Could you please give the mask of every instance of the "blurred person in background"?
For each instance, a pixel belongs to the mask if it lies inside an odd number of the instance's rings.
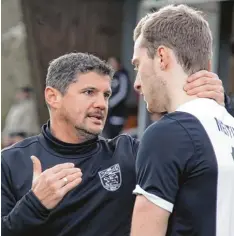
[[[1,180],[2,188],[1,195],[2,235],[7,236],[95,236],[120,236],[129,235],[132,214],[135,198],[132,192],[136,183],[135,164],[139,141],[127,135],[120,135],[112,139],[105,139],[99,135],[102,131],[106,120],[108,109],[108,101],[111,95],[111,81],[113,72],[109,65],[92,55],[81,53],[70,53],[57,58],[50,63],[46,79],[45,98],[49,111],[50,119],[47,124],[44,124],[40,134],[26,139],[2,151],[1,172]],[[193,75],[196,79],[191,86],[192,90],[199,84],[197,92],[204,91],[204,96],[209,96],[223,104],[223,89],[220,81],[213,73],[200,73]],[[211,95],[210,90],[217,91]]]
[[[110,64],[113,69],[114,69],[115,73],[111,83],[112,95],[110,99],[109,100],[109,106],[108,115],[103,133],[103,136],[107,138],[113,138],[120,134],[124,126],[126,119],[128,115],[127,108],[127,100],[129,95],[130,89],[130,81],[128,73],[123,67],[121,64],[120,60],[116,57],[110,57],[108,60],[108,64]]]
[[[25,133],[30,136],[33,135],[37,134],[40,132],[40,128],[38,120],[38,114],[37,116],[36,106],[35,102],[33,98],[33,91],[31,87],[25,86],[26,87],[19,88],[16,93],[14,104],[11,107],[7,115],[5,122],[5,126],[2,133],[3,143],[4,147],[7,143],[9,138],[10,133],[24,132]]]
[[[2,143],[2,148],[4,148],[12,145],[23,140],[28,137],[27,133],[23,132],[13,132],[11,133],[10,133],[6,139],[5,138],[3,145]]]

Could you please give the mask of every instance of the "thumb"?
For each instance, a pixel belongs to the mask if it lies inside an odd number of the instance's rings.
[[[33,163],[33,182],[39,177],[42,172],[42,168],[40,160],[35,156],[31,156],[31,159]]]

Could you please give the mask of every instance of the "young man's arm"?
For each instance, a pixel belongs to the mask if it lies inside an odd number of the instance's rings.
[[[176,121],[171,119],[166,115],[157,123],[152,125],[148,128],[143,136],[139,149],[136,162],[137,184],[134,193],[138,195],[136,199],[133,216],[132,225],[132,231],[131,236],[165,236],[167,229],[168,221],[169,217],[173,210],[176,197],[180,187],[180,179],[185,178],[186,170],[188,161],[194,156],[194,148],[191,140],[184,128]]]
[[[169,216],[170,216],[170,212],[156,205],[142,195],[140,195],[136,197],[136,200],[133,214],[132,225],[132,230],[131,235],[134,236],[142,235],[147,236],[165,236],[166,234]]]

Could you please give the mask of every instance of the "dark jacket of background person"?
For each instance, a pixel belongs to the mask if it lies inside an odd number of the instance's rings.
[[[115,117],[121,117],[126,118],[127,114],[127,104],[126,104],[129,94],[130,86],[130,82],[128,74],[126,70],[124,69],[122,69],[116,72],[112,81],[112,95],[109,101],[109,116],[110,118],[114,116]]]
[[[112,95],[109,101],[109,109],[105,127],[103,133],[103,135],[107,138],[113,138],[118,135],[119,135],[123,128],[127,117],[128,116],[127,107],[127,101],[129,94],[130,86],[130,82],[127,71],[123,69],[121,69],[115,73],[112,83]]]
[[[131,83],[129,77],[128,73],[124,68],[121,63],[119,59],[115,57],[111,57],[108,59],[108,63],[112,66],[115,71],[115,73],[113,77],[111,86],[112,90],[112,95],[109,100],[109,104],[108,115],[103,133],[103,135],[107,138],[113,138],[119,134],[122,130],[124,126],[126,119],[128,115],[127,108],[127,102],[129,95]]]

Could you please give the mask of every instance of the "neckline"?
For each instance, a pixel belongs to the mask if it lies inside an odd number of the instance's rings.
[[[98,150],[99,146],[99,137],[97,137],[91,140],[81,143],[76,144],[66,143],[54,137],[50,130],[50,121],[47,122],[47,123],[42,126],[41,135],[39,136],[39,140],[43,145],[49,152],[53,152],[53,154],[58,156],[61,155],[64,157],[64,153],[65,154],[69,156],[80,155],[84,156],[91,155]]]
[[[217,102],[212,99],[206,98],[195,98],[195,99],[188,101],[180,105],[176,110],[176,111],[180,111],[189,107],[195,106],[195,105],[203,107],[205,106],[205,107],[209,106],[208,107],[215,105],[215,106],[220,105]]]

